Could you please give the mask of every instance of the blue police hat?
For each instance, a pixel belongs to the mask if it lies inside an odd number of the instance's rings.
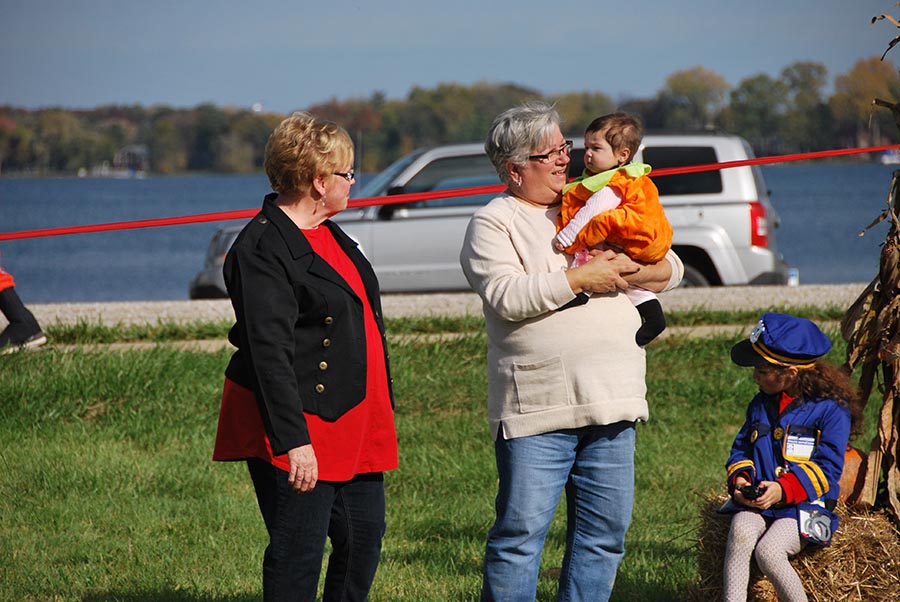
[[[769,364],[802,368],[812,367],[816,359],[828,353],[832,345],[830,340],[814,323],[807,319],[780,313],[770,312],[764,314],[751,332],[750,337],[732,346],[731,355],[732,361],[740,366],[753,367]]]

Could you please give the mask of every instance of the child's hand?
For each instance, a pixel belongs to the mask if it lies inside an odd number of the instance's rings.
[[[561,243],[558,239],[554,239],[553,244],[554,247],[557,251],[564,252],[566,248],[566,246]]]
[[[585,249],[575,252],[572,265],[575,267],[579,267],[587,263],[591,258],[596,256],[589,251]]]
[[[736,491],[742,487],[747,486],[753,484],[748,479],[741,474],[735,478],[734,487]]]
[[[783,497],[783,491],[781,485],[776,481],[761,481],[758,485],[761,494],[756,499],[748,500],[740,493],[740,490],[736,490],[735,497],[739,502],[746,506],[763,510],[767,509],[781,501]]]

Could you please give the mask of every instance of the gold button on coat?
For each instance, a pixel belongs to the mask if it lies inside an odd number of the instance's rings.
[[[319,370],[326,370],[328,367],[328,365],[326,361],[321,361],[318,365]]]
[[[324,385],[320,383],[315,386],[315,389],[317,393],[322,393],[325,391],[325,387]]]
[[[331,343],[331,339],[327,338],[322,341],[322,346],[325,347],[329,347]]]
[[[334,318],[330,316],[328,316],[324,319],[324,323],[327,325],[331,325],[334,321]]]

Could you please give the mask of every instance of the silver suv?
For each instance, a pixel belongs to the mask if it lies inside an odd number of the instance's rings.
[[[743,167],[653,178],[673,229],[673,247],[685,264],[684,286],[786,284],[789,269],[776,249],[774,232],[780,221],[771,203],[759,166]],[[334,218],[357,242],[373,264],[384,292],[409,292],[469,290],[457,259],[466,227],[473,212],[496,195],[483,194],[394,205],[379,205],[349,209]],[[499,179],[481,144],[446,145],[414,152],[393,163],[353,195],[362,198],[498,184]],[[647,134],[635,159],[650,164],[655,169],[741,160],[754,157],[748,143],[738,136],[707,132],[696,134]],[[237,226],[220,229],[211,240],[204,270],[191,282],[191,298],[225,296],[221,272],[222,257],[241,228]],[[578,140],[571,156],[570,175],[579,175],[583,169],[583,144]]]

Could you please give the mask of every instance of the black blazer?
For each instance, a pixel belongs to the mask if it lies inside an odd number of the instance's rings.
[[[293,448],[311,443],[303,411],[334,421],[361,402],[366,394],[367,356],[363,304],[343,278],[315,252],[298,228],[274,202],[275,193],[265,197],[262,209],[244,228],[227,254],[223,269],[226,286],[235,312],[236,322],[229,334],[229,341],[237,348],[225,372],[229,379],[253,391],[274,453],[280,455]],[[322,225],[328,228],[359,271],[382,338],[391,402],[393,398],[379,287],[374,271],[353,240],[334,223],[327,219]]]

